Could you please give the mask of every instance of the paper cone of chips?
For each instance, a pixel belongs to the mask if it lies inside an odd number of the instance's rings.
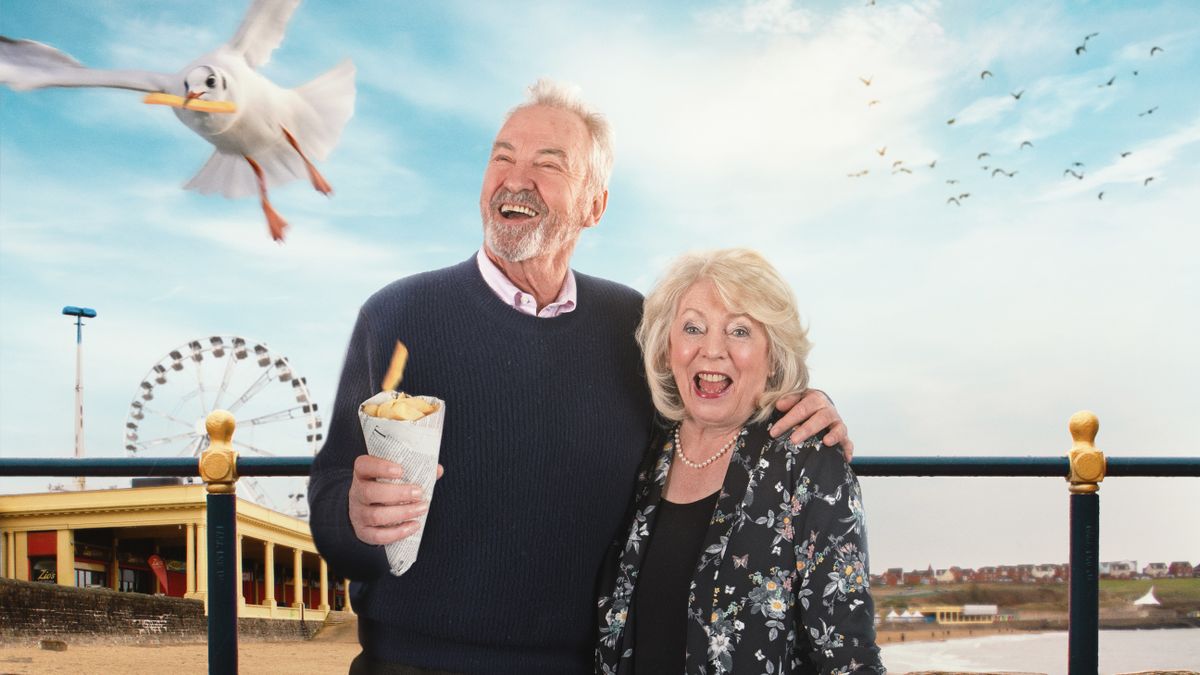
[[[387,481],[399,484],[415,484],[420,486],[426,499],[432,504],[445,410],[445,402],[432,396],[414,396],[390,390],[399,382],[407,352],[399,342],[393,364],[384,382],[386,388],[360,405],[359,414],[368,453],[402,465],[404,473],[402,478]],[[388,544],[385,548],[392,574],[398,576],[406,572],[417,558],[427,513],[417,518],[420,527],[414,534],[400,541]]]

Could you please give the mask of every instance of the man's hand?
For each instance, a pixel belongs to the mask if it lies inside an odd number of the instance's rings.
[[[428,501],[424,499],[420,486],[412,484],[396,484],[381,482],[378,479],[400,479],[403,475],[403,468],[400,464],[363,454],[355,460],[353,477],[349,493],[349,514],[356,536],[367,544],[382,545],[401,540],[417,532],[419,524],[415,519],[428,511]],[[437,473],[438,479],[442,476],[443,468],[439,463]]]
[[[825,394],[818,390],[808,389],[801,395],[791,394],[781,397],[776,405],[777,409],[786,412],[784,416],[770,428],[771,437],[776,437],[793,427],[798,427],[790,434],[791,443],[798,444],[818,433],[823,429],[830,429],[820,441],[827,446],[841,444],[847,462],[852,460],[854,444],[848,435],[848,430],[839,413]]]

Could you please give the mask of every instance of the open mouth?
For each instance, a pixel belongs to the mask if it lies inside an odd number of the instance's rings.
[[[539,214],[532,208],[522,205],[510,203],[503,203],[499,206],[498,211],[501,217],[507,220],[521,221],[536,217]]]
[[[700,372],[693,377],[694,392],[701,398],[717,398],[724,394],[732,385],[733,380],[726,375],[720,373],[710,372]]]

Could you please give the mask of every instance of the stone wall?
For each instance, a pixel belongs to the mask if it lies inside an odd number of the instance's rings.
[[[202,643],[207,641],[207,619],[202,602],[198,600],[120,592],[104,589],[84,589],[0,578],[0,643],[9,644],[33,643],[45,638],[60,639],[72,643],[94,642],[136,644]],[[320,622],[242,618],[239,622],[239,639],[245,641],[284,641],[307,640],[321,627]]]

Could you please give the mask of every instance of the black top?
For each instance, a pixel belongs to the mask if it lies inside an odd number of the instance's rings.
[[[634,670],[637,675],[654,675],[683,672],[685,665],[688,597],[691,582],[716,503],[717,491],[693,503],[679,504],[665,500],[661,502],[657,522],[647,545],[632,612],[635,636]]]
[[[405,278],[378,292],[363,306],[350,341],[326,442],[313,463],[309,492],[312,534],[334,577],[349,577],[364,653],[372,660],[461,673],[590,674],[597,577],[603,559],[620,530],[631,499],[638,467],[650,437],[652,408],[634,335],[643,298],[633,290],[576,271],[578,303],[574,311],[549,319],[522,314],[500,300],[483,280],[474,256],[457,266]],[[402,577],[391,576],[384,549],[357,540],[346,508],[355,459],[367,451],[356,409],[378,390],[397,339],[404,341],[411,354],[401,386],[409,393],[436,396],[447,402],[439,460],[446,472],[434,490],[417,560]]]

